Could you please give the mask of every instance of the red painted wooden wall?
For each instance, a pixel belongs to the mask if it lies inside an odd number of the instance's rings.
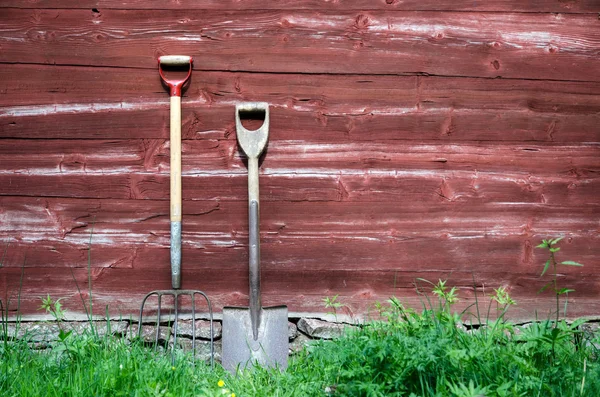
[[[183,99],[183,287],[206,290],[219,310],[224,305],[247,305],[247,217],[246,168],[236,142],[233,107],[240,101],[268,101],[271,105],[271,139],[261,165],[263,303],[288,305],[291,312],[324,312],[322,298],[335,295],[356,315],[367,313],[372,304],[394,295],[416,305],[415,278],[443,279],[460,288],[463,305],[472,302],[474,283],[479,295],[505,285],[519,303],[512,316],[522,318],[553,307],[550,294],[537,295],[545,253],[535,247],[543,237],[564,236],[560,258],[585,263],[584,268],[569,268],[560,274],[560,282],[575,289],[569,310],[572,315],[599,315],[600,307],[600,4],[594,0],[545,1],[497,0],[490,1],[388,0],[326,1],[142,0],[5,0],[0,3],[0,241],[2,245],[1,298],[15,313],[18,291],[23,314],[39,314],[40,296],[58,297],[69,311],[82,313],[88,287],[88,258],[96,312],[125,316],[135,312],[146,291],[169,287],[169,97],[157,74],[156,57],[167,54],[191,54],[195,60],[192,82]]]

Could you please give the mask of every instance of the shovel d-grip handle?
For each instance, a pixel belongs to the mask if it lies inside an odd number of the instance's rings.
[[[266,146],[269,136],[269,126],[270,122],[269,117],[269,107],[268,103],[262,102],[250,102],[236,105],[235,119],[236,123],[236,132],[239,145],[249,159],[253,157],[258,158],[261,154]],[[259,129],[251,131],[245,128],[241,122],[241,114],[251,115],[252,114],[261,114],[264,116],[263,123]]]
[[[170,247],[171,267],[172,287],[178,290],[181,286],[181,230],[182,208],[181,167],[181,91],[183,86],[190,78],[192,71],[193,58],[189,56],[175,55],[169,56],[162,56],[158,58],[159,73],[163,82],[169,87],[170,93],[170,232],[171,240]],[[189,64],[189,68],[185,77],[181,79],[169,79],[164,75],[163,66],[174,67],[185,66]]]
[[[191,76],[193,65],[193,59],[191,56],[177,55],[170,55],[158,57],[159,73],[162,80],[170,89],[170,96],[181,96],[182,88]],[[165,76],[163,66],[180,68],[179,67],[190,65],[186,76],[182,79],[170,79]]]

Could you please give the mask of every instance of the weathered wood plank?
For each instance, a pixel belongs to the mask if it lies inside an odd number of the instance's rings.
[[[479,221],[483,230],[461,231],[459,226],[455,231],[446,223],[439,233],[418,229],[395,232],[394,236],[383,232],[378,235],[372,232],[354,235],[324,229],[321,233],[300,231],[293,236],[287,235],[276,238],[268,234],[262,240],[262,267],[266,270],[278,269],[284,274],[297,269],[317,271],[339,271],[343,270],[361,272],[404,270],[422,271],[424,275],[433,273],[472,272],[483,274],[496,271],[499,266],[507,266],[507,273],[538,275],[547,257],[545,253],[531,248],[549,236],[546,230],[527,236],[522,233],[508,234],[508,227],[497,232],[486,232],[485,228],[492,229],[495,225]],[[154,271],[160,279],[170,281],[168,233],[160,230],[163,235],[144,245],[133,240],[141,234],[121,235],[104,233],[100,224],[98,233],[91,236],[91,246],[83,241],[87,236],[47,239],[32,234],[27,241],[9,241],[4,268],[22,267],[39,269],[72,268],[86,269],[89,263],[94,275],[118,269],[132,269]],[[220,270],[236,269],[247,277],[247,235],[240,233],[228,242],[224,232],[219,233],[218,239],[207,234],[186,232],[182,249],[186,272],[207,272],[215,274]],[[576,275],[596,278],[600,268],[597,245],[600,241],[594,232],[567,232],[567,236],[574,241],[562,255],[585,264],[583,268],[574,271]],[[423,227],[429,229],[439,224],[432,221]],[[565,230],[554,220],[553,228]]]
[[[442,144],[404,142],[400,141],[361,143],[314,143],[296,140],[292,141],[279,140],[274,133],[261,164],[263,172],[268,175],[312,174],[335,175],[372,175],[409,172],[420,173],[441,172],[441,176],[453,171],[469,171],[481,173],[502,173],[508,177],[521,175],[593,178],[600,175],[600,144],[596,143],[573,145],[541,144]],[[44,175],[93,174],[146,173],[167,174],[169,169],[169,143],[167,139],[89,140],[74,141],[63,139],[38,140],[18,139],[3,139],[0,149],[0,173],[20,173]],[[182,167],[184,175],[207,174],[246,173],[245,157],[241,153],[234,135],[224,140],[184,140],[182,148]],[[555,161],[559,157],[564,157],[560,162]]]
[[[519,305],[511,311],[510,317],[514,319],[531,319],[553,309],[554,301],[551,295],[541,296],[536,293],[546,282],[537,275],[523,275],[512,272],[477,273],[471,272],[432,272],[425,274],[411,270],[403,271],[380,271],[370,272],[349,270],[333,271],[322,269],[318,271],[298,269],[284,273],[275,269],[263,271],[263,301],[265,305],[287,304],[291,312],[325,312],[329,310],[323,307],[323,297],[339,294],[339,300],[348,306],[351,313],[357,314],[359,318],[372,312],[374,303],[378,301],[383,302],[392,296],[399,296],[403,302],[420,309],[426,301],[415,293],[414,286],[417,278],[426,278],[436,282],[437,278],[448,279],[448,284],[459,287],[462,308],[473,302],[473,279],[478,289],[478,300],[486,307],[494,288],[506,286]],[[11,307],[14,313],[19,289],[21,293],[21,311],[28,313],[36,313],[40,305],[40,285],[45,285],[44,292],[54,297],[63,297],[62,303],[67,311],[84,312],[81,299],[87,300],[87,273],[85,269],[76,269],[73,274],[83,293],[78,292],[70,269],[57,269],[53,276],[54,283],[48,284],[48,272],[44,269],[25,269],[23,284],[20,289],[21,269],[7,269],[0,277],[0,286],[6,294],[12,296]],[[92,282],[92,294],[94,298],[95,313],[104,315],[107,304],[111,316],[130,315],[135,316],[144,294],[154,289],[169,288],[169,280],[158,276],[157,272],[146,269],[142,272],[131,269],[113,269],[111,276],[106,271]],[[236,269],[232,271],[224,270],[212,270],[193,273],[184,271],[184,287],[202,289],[209,294],[217,311],[226,305],[247,305],[247,278]],[[569,316],[598,314],[598,290],[600,283],[598,279],[571,274],[560,280],[577,290],[569,296]],[[430,287],[424,283],[418,286],[423,293],[430,293]]]
[[[126,174],[109,175],[98,174],[84,175],[79,178],[73,178],[73,174],[69,175],[49,175],[0,174],[0,184],[2,184],[2,195],[17,196],[64,197],[83,198],[149,199],[168,200],[169,190],[169,174]],[[276,200],[293,201],[297,200],[316,201],[340,201],[342,194],[337,177],[291,175],[287,177],[261,176],[262,197],[266,200]],[[201,174],[183,177],[183,200],[203,199],[208,200],[240,200],[247,199],[247,175],[227,175],[221,174],[213,175]]]
[[[134,67],[139,68],[154,68],[156,57],[167,52],[188,54],[196,57],[196,68],[206,70],[253,71],[257,72],[392,74],[421,73],[440,75],[566,80],[598,81],[600,34],[597,28],[597,15],[554,14],[450,13],[369,11],[364,12],[262,11],[227,12],[198,10],[132,11],[110,10],[96,14],[87,10],[22,10],[8,8],[3,13],[0,62]]]
[[[596,144],[574,146],[542,145],[443,145],[407,144],[399,142],[362,144],[309,144],[293,141],[272,141],[262,164],[262,198],[267,201],[334,201],[387,202],[395,200],[417,200],[429,204],[463,205],[467,203],[496,202],[512,205],[520,203],[553,205],[598,206],[597,193],[600,180],[600,147]],[[169,159],[167,140],[124,140],[106,141],[82,140],[75,147],[70,140],[5,140],[0,148],[0,196],[34,196],[168,200]],[[185,140],[183,147],[184,200],[246,200],[246,169],[233,137],[225,140]]]
[[[587,265],[577,274],[598,275],[600,242],[597,207],[552,207],[540,205],[507,205],[503,203],[480,203],[448,207],[443,203],[435,205],[418,201],[405,200],[377,204],[344,202],[340,203],[278,202],[264,204],[261,213],[262,260],[265,269],[279,269],[285,273],[297,269],[330,270],[378,271],[409,268],[429,272],[472,271],[478,273],[495,272],[499,264],[505,264],[521,275],[539,272],[535,264],[545,262],[545,252],[533,248],[543,238],[561,235],[566,237],[562,254],[574,256]],[[162,269],[164,277],[169,275],[168,203],[146,200],[78,200],[2,197],[0,201],[1,214],[0,241],[6,242],[3,267],[50,268],[63,267],[86,268],[91,253],[90,265],[96,274],[113,269]],[[182,251],[189,271],[212,271],[235,268],[242,272],[247,259],[247,204],[243,202],[209,201],[184,202]]]
[[[445,0],[359,0],[347,1],[309,0],[282,0],[275,2],[267,0],[247,0],[243,1],[229,0],[180,0],[174,1],[152,0],[30,0],[25,2],[21,0],[5,0],[0,4],[0,8],[7,8],[11,7],[25,9],[29,8],[50,9],[56,8],[87,9],[94,13],[101,13],[106,9],[122,9],[131,10],[135,9],[162,10],[166,9],[237,10],[297,9],[310,10],[394,10],[413,11],[420,10],[443,11],[479,11],[536,12],[594,13],[600,12],[600,6],[593,0],[564,1],[552,2],[541,0],[520,1],[516,0],[500,0],[480,2],[460,2]]]
[[[536,230],[541,233],[555,234],[570,230],[574,233],[592,233],[598,228],[597,207],[547,206],[543,204],[475,202],[470,205],[449,206],[443,202],[433,203],[411,200],[393,201],[375,204],[356,202],[274,202],[265,203],[261,230],[267,240],[292,239],[297,237],[333,239],[373,239],[383,243],[403,241],[403,236],[417,236],[421,233],[443,239],[466,238],[475,233],[490,237],[529,234]],[[146,244],[163,247],[168,246],[168,203],[154,200],[91,200],[51,198],[0,197],[2,208],[2,223],[0,233],[10,241],[29,236],[23,241],[72,239],[70,243],[87,247],[91,236],[98,245],[127,243]],[[240,201],[195,200],[184,203],[183,216],[187,226],[185,232],[191,243],[197,240],[201,249],[203,244],[232,247],[244,243],[247,233],[247,203]]]
[[[512,203],[517,204],[525,203],[553,205],[594,206],[598,205],[599,178],[579,179],[575,176],[560,178],[541,178],[524,174],[510,177],[502,174],[486,175],[477,172],[457,173],[412,173],[390,171],[339,175],[315,174],[261,175],[261,200],[270,201],[345,201],[374,202],[406,200],[423,200],[428,203],[446,202],[450,205],[466,205],[475,201]],[[99,174],[47,174],[43,175],[9,174],[0,174],[1,196],[27,196],[89,198],[143,199],[168,200],[169,175],[163,174],[104,175]],[[247,178],[244,174],[224,175],[199,174],[183,176],[183,200],[245,200],[247,196]]]
[[[373,140],[508,141],[593,142],[600,140],[600,83],[593,83],[491,80],[434,77],[283,75],[207,72],[198,72],[183,101],[183,131],[185,139],[224,139],[234,132],[233,104],[241,101],[264,100],[271,104],[272,139],[348,142]],[[145,70],[7,65],[0,70],[0,89],[4,94],[0,98],[0,137],[85,139],[92,138],[168,138],[168,96],[159,81],[156,70]],[[72,78],[77,84],[64,83]]]
[[[526,110],[475,110],[444,108],[421,111],[401,109],[379,113],[377,108],[370,108],[370,113],[324,114],[319,110],[293,108],[285,105],[271,105],[271,131],[273,139],[324,141],[332,142],[398,140],[457,142],[478,141],[482,142],[507,141],[542,142],[598,142],[600,119],[599,113],[577,114],[551,113],[538,113]],[[150,109],[117,109],[121,104],[108,104],[112,110],[95,110],[79,105],[77,110],[60,112],[70,106],[58,106],[56,113],[42,114],[48,106],[26,106],[0,109],[0,137],[12,138],[109,139],[168,138],[168,105]],[[183,133],[185,139],[225,139],[235,133],[233,105],[207,105],[184,100],[183,111]]]
[[[600,104],[600,82],[555,81],[550,84],[546,81],[427,76],[352,75],[244,73],[196,70],[192,76],[191,84],[184,92],[184,106],[223,106],[250,99],[267,100],[271,103],[300,111],[320,109],[324,115],[349,114],[368,114],[373,110],[415,109],[424,111],[438,108],[496,110],[528,110],[538,113],[595,114]],[[60,113],[110,110],[159,109],[168,106],[168,91],[162,86],[157,69],[144,69],[34,65],[7,65],[0,69],[1,92],[8,95],[0,97],[0,106],[11,108],[20,105],[51,105],[29,109],[29,115]]]

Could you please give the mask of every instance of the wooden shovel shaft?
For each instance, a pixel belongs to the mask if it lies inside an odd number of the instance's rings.
[[[175,290],[181,287],[181,231],[182,209],[181,161],[181,96],[171,96],[170,99],[170,210],[171,232],[171,264],[172,286]]]

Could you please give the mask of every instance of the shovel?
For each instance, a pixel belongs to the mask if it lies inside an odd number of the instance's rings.
[[[267,103],[246,103],[236,105],[236,129],[238,142],[248,159],[249,226],[249,307],[223,307],[222,350],[222,363],[224,368],[234,374],[237,370],[258,364],[264,367],[286,368],[289,349],[288,334],[288,315],[287,306],[262,307],[261,302],[260,276],[259,193],[258,159],[267,144],[269,132],[269,111]],[[240,120],[240,113],[264,113],[263,126],[252,132],[243,127]]]

